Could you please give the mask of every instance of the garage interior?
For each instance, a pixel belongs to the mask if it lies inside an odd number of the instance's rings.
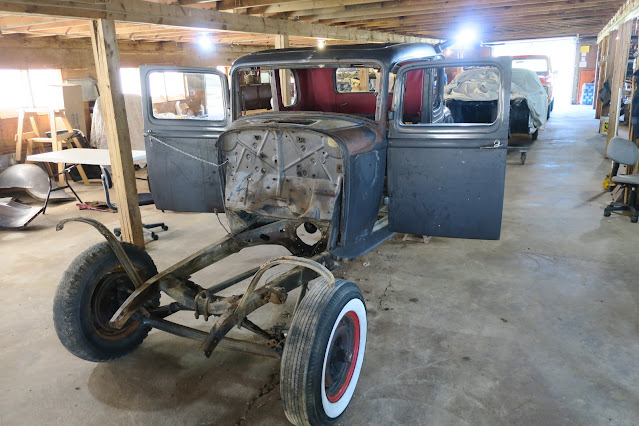
[[[108,149],[117,211],[80,210],[68,188],[66,202],[51,201],[42,213],[43,199],[0,187],[0,195],[40,213],[19,229],[0,230],[0,297],[5,307],[0,314],[1,424],[288,424],[280,394],[280,360],[219,348],[208,359],[197,342],[153,329],[136,351],[108,363],[91,363],[71,355],[59,341],[51,314],[57,287],[68,265],[87,248],[105,239],[85,224],[68,223],[56,233],[59,221],[77,216],[101,221],[110,231],[119,226],[123,240],[144,248],[161,271],[227,235],[230,224],[225,214],[163,211],[151,204],[138,206],[138,193],[154,192],[146,180],[148,167],[135,167],[131,150],[145,149],[141,113],[132,111],[126,99],[141,99],[139,66],[205,67],[229,75],[231,64],[244,55],[268,49],[317,48],[370,43],[438,43],[465,35],[442,53],[450,60],[546,54],[555,66],[555,107],[533,143],[528,135],[512,135],[513,145],[525,139],[526,155],[517,149],[507,151],[501,236],[498,240],[462,239],[399,233],[364,255],[342,263],[332,274],[359,285],[366,303],[368,330],[365,357],[355,392],[338,424],[639,424],[639,300],[637,234],[639,227],[625,211],[604,218],[604,208],[613,201],[632,203],[632,191],[612,180],[608,148],[615,135],[636,143],[632,113],[636,87],[639,0],[448,1],[302,0],[107,0],[0,0],[0,173],[20,164],[37,164],[48,174],[58,173],[57,164],[27,162],[27,154],[56,150],[50,136],[61,129],[81,129],[91,147]],[[214,284],[291,252],[279,245],[249,247],[192,276],[194,281]],[[283,306],[268,305],[250,316],[252,322],[271,326],[290,323],[300,291],[293,290]],[[98,170],[86,167],[88,186],[74,170],[76,195],[101,207],[107,201]],[[206,332],[212,327],[185,309],[170,318]],[[102,143],[93,142],[97,93],[102,100]],[[169,229],[156,231],[157,241],[141,225],[164,222]],[[229,336],[260,340],[248,331],[233,328]],[[620,166],[619,175],[636,173],[639,163]],[[242,293],[250,280],[237,285]],[[63,173],[52,180],[64,184]],[[222,295],[238,294],[234,287]]]

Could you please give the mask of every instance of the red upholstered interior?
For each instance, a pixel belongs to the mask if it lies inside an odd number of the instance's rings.
[[[310,69],[294,69],[298,86],[298,99],[295,105],[288,107],[283,106],[279,88],[280,82],[276,79],[279,107],[280,111],[311,111],[332,112],[352,114],[362,114],[374,116],[376,107],[376,98],[374,93],[359,92],[349,93],[338,93],[335,89],[335,68],[314,68]],[[407,92],[405,96],[404,114],[421,114],[423,70],[416,70],[408,73]],[[389,98],[389,106],[392,99],[392,93]]]
[[[403,114],[405,115],[421,117],[422,101],[423,97],[422,94],[424,70],[419,68],[418,70],[408,71],[406,75],[406,90],[404,94],[404,107]]]

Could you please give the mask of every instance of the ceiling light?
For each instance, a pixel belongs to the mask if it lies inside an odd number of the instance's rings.
[[[200,48],[207,51],[212,49],[214,44],[212,39],[209,34],[202,34],[197,38],[197,42]]]
[[[462,29],[456,38],[456,45],[462,47],[468,47],[472,46],[475,42],[477,38],[477,33],[475,29],[469,27]]]
[[[326,41],[325,39],[317,39],[317,45],[319,49],[323,49],[325,47]]]

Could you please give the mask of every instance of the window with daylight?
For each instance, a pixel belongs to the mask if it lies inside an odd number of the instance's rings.
[[[140,73],[138,68],[120,68],[121,85],[123,94],[128,94],[141,95],[141,88]]]
[[[60,69],[35,69],[31,70],[9,69],[0,69],[0,110],[16,110],[22,108],[63,108],[62,83],[63,83]]]

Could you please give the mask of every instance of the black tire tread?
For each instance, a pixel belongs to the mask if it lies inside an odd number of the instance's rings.
[[[120,350],[115,350],[107,353],[96,348],[87,338],[82,331],[82,319],[78,316],[79,303],[82,299],[82,293],[87,283],[81,278],[90,276],[93,269],[108,261],[118,260],[107,242],[101,242],[90,247],[76,257],[63,274],[55,294],[53,309],[53,319],[56,332],[62,344],[73,354],[82,359],[95,362],[104,362],[114,360],[132,351],[140,345],[151,329],[147,326],[139,326],[132,335],[128,346]],[[146,251],[132,244],[126,242],[121,244],[134,265],[141,272],[143,279],[157,274],[157,269],[153,261]],[[159,305],[159,293],[153,297],[153,305]]]
[[[364,300],[357,286],[351,282],[337,278],[334,288],[330,288],[323,279],[314,285],[302,301],[292,321],[285,345],[280,376],[281,395],[285,413],[289,421],[297,425],[310,425],[327,422],[318,422],[312,409],[314,402],[309,400],[308,396],[313,394],[311,387],[312,381],[308,379],[309,367],[315,362],[323,362],[324,353],[317,352],[315,341],[319,330],[318,323],[321,319],[324,324],[332,326],[334,322],[329,321],[321,314],[331,311],[331,305],[340,302],[340,293],[345,294],[354,290],[364,304]]]

